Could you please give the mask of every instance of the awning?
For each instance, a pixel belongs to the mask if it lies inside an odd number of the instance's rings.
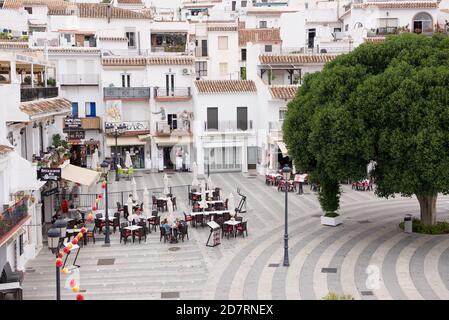
[[[120,146],[143,145],[147,144],[145,140],[140,140],[138,136],[129,136],[127,137],[118,137],[117,140],[117,145]],[[107,137],[107,146],[115,146],[116,144],[115,138],[113,137]]]
[[[277,145],[278,145],[282,153],[283,157],[287,157],[288,155],[288,151],[286,146],[284,142],[281,141],[277,141]]]
[[[23,158],[16,152],[12,152],[9,154],[10,164],[10,192],[15,193],[21,191],[27,191],[38,190],[47,182],[43,181],[39,181],[37,178],[37,167],[32,165],[29,161]]]
[[[143,135],[138,135],[138,139],[142,141],[151,138],[151,134],[147,134]]]
[[[191,136],[166,136],[164,137],[154,137],[154,142],[160,146],[170,146],[178,144],[189,144],[193,141]]]
[[[84,185],[89,186],[98,181],[99,177],[100,177],[100,173],[96,171],[80,167],[73,165],[69,164],[61,169],[62,179],[67,180]]]

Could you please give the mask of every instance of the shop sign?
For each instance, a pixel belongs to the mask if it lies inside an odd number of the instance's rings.
[[[85,137],[85,131],[81,130],[73,130],[75,131],[71,131],[67,132],[68,138],[68,139],[73,140],[77,140],[84,139]]]
[[[42,181],[60,181],[61,179],[61,168],[41,168],[37,171],[38,173],[38,179],[40,179]]]
[[[76,129],[76,128],[80,128],[82,127],[82,123],[80,118],[66,118],[65,121],[65,128]]]

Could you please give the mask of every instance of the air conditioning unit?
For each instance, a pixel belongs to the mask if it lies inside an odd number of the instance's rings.
[[[182,71],[183,75],[190,75],[190,70],[188,68],[184,68]]]

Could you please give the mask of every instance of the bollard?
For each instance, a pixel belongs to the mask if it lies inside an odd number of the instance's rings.
[[[406,214],[404,218],[404,232],[408,233],[412,233],[412,215],[410,214]]]

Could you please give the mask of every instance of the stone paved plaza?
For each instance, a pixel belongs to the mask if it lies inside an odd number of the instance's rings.
[[[145,243],[119,244],[119,233],[112,234],[110,247],[102,247],[103,241],[83,247],[77,260],[80,266],[81,288],[88,299],[320,299],[329,292],[350,294],[356,299],[449,299],[449,235],[434,236],[405,233],[397,226],[407,212],[418,217],[419,205],[415,199],[397,197],[389,200],[377,198],[373,192],[353,191],[349,185],[343,186],[340,211],[344,219],[344,224],[337,227],[322,227],[319,219],[321,212],[316,195],[306,187],[304,195],[289,194],[289,239],[290,268],[283,267],[284,194],[264,184],[264,177],[238,173],[212,174],[213,182],[222,189],[222,195],[226,196],[232,191],[238,204],[237,187],[247,196],[247,212],[242,214],[248,221],[249,237],[223,238],[220,246],[205,247],[209,232],[208,228],[189,228],[190,240],[174,244],[159,242],[159,231],[151,233]],[[37,257],[28,264],[23,286],[25,299],[55,299],[55,277],[54,258],[45,247]],[[163,174],[137,172],[137,189],[163,187]],[[448,219],[449,198],[441,195],[437,202],[439,219]],[[171,175],[171,185],[188,185],[192,179],[190,172]],[[131,190],[130,181],[111,184],[110,191]],[[379,279],[378,286],[367,288],[367,266],[375,273],[370,279]],[[74,299],[74,294],[63,288],[62,299]],[[98,259],[114,259],[110,265],[98,265]],[[179,199],[188,195],[180,194],[174,193]]]

